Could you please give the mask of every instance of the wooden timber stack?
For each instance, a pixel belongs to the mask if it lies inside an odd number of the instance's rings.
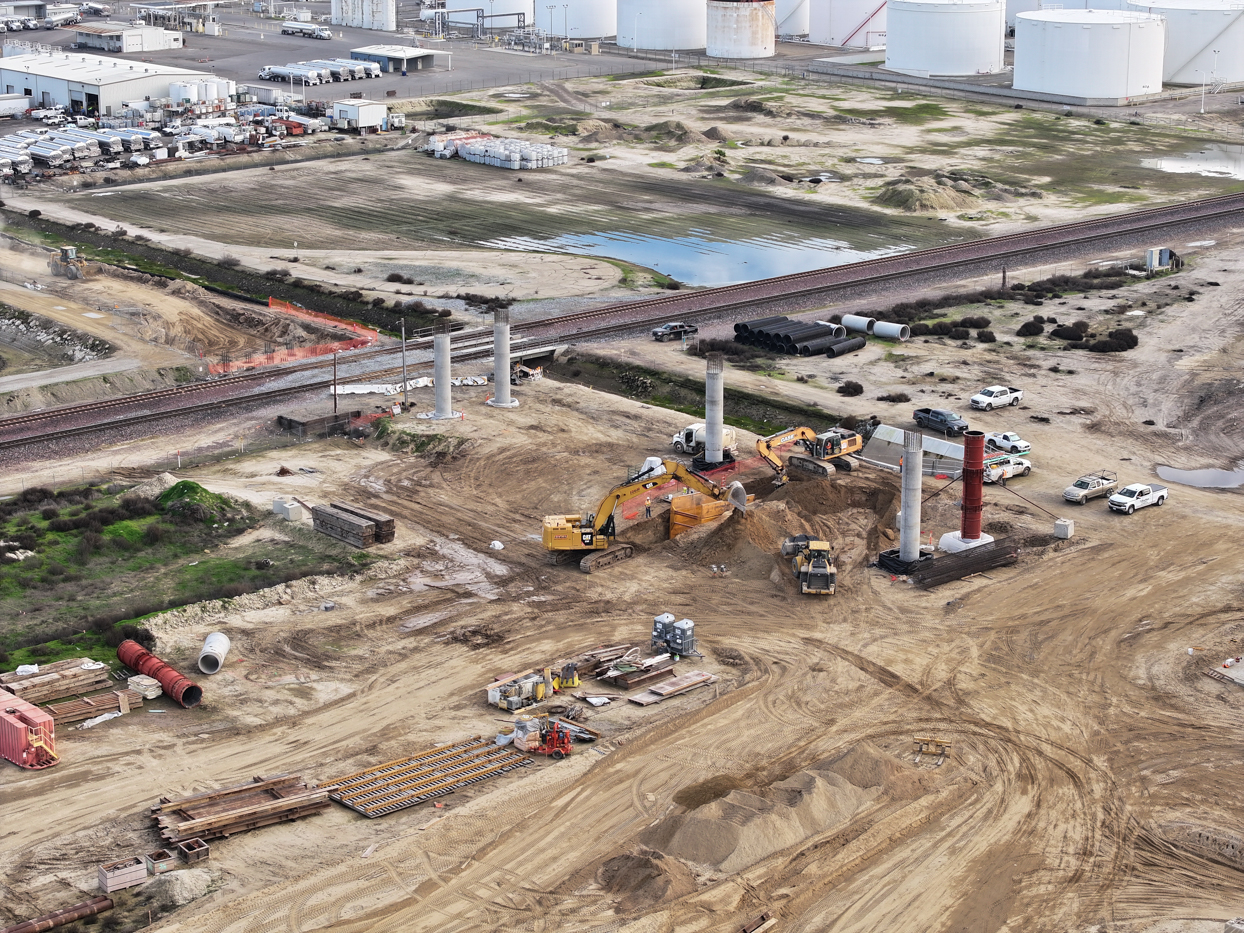
[[[91,659],[85,658],[70,658],[48,664],[40,664],[38,672],[23,674],[12,672],[0,673],[0,686],[27,681],[33,678],[39,677],[52,673],[58,673],[79,668]]]
[[[150,810],[162,836],[168,843],[177,844],[194,838],[203,839],[225,837],[262,826],[292,820],[327,809],[330,805],[327,791],[309,787],[298,775],[280,775],[268,778],[256,777],[250,782],[206,792],[175,800],[164,798]]]
[[[105,713],[116,712],[127,713],[132,710],[141,708],[143,704],[143,695],[133,690],[120,690],[48,705],[44,708],[53,716],[54,724],[59,725],[85,720]]]
[[[374,522],[329,506],[318,505],[311,508],[314,529],[359,548],[372,547],[376,542],[376,526]]]
[[[77,666],[45,673],[41,670],[39,674],[28,676],[23,679],[2,685],[4,690],[29,702],[36,704],[97,690],[110,685],[110,673],[107,665],[94,669],[83,669],[80,665],[87,659],[77,659]]]
[[[329,507],[371,522],[375,525],[375,543],[389,543],[395,540],[395,519],[388,515],[363,508],[349,503],[337,502],[332,502]]]

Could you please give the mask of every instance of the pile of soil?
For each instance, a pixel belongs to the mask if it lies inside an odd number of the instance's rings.
[[[784,105],[774,102],[751,98],[737,98],[729,104],[730,108],[745,112],[762,114],[772,117],[789,117],[795,115],[795,111]]]
[[[601,143],[642,139],[642,134],[628,129],[620,123],[608,123],[598,120],[587,120],[578,123],[578,131],[582,142],[591,143]]]
[[[707,139],[717,141],[729,141],[730,137],[724,130],[717,126],[713,126],[706,130],[703,135]]]
[[[772,172],[758,167],[753,167],[744,175],[737,179],[739,183],[754,187],[762,187],[783,186],[788,183]]]
[[[706,136],[690,128],[681,122],[672,119],[644,127],[645,133],[650,134],[654,140],[668,140],[677,142],[683,145],[706,142]]]
[[[904,175],[883,183],[881,192],[874,198],[876,203],[913,213],[963,209],[974,205],[978,195],[950,186],[945,186],[923,179],[913,179]]]
[[[620,855],[603,863],[597,872],[596,881],[605,891],[620,898],[617,906],[624,912],[646,911],[664,900],[680,897],[696,890],[695,880],[688,868],[680,862],[657,851],[641,847],[631,853]]]
[[[175,486],[179,481],[173,474],[165,472],[129,490],[129,494],[151,499],[155,499],[159,497],[165,492]]]
[[[716,166],[704,160],[699,160],[677,170],[684,173],[703,173],[717,171]]]
[[[836,755],[818,762],[812,769],[831,772],[841,777],[857,787],[868,789],[877,789],[892,799],[907,800],[921,796],[930,790],[932,781],[930,773],[921,771],[909,763],[885,753],[868,741],[856,744]]]

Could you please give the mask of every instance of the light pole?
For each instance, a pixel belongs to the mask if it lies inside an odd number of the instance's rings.
[[[563,4],[564,18],[564,38],[568,40],[568,8],[569,4],[565,3]]]
[[[1198,70],[1202,75],[1202,90],[1201,99],[1200,114],[1205,114],[1206,73],[1204,70]]]
[[[633,35],[633,51],[637,51],[638,33],[638,21],[640,13],[636,11]]]
[[[550,37],[554,34],[553,17],[553,12],[555,9],[555,5],[547,5],[546,8],[549,12],[550,19],[549,22],[549,28],[548,32]],[[551,42],[550,44],[550,51],[551,49]]]

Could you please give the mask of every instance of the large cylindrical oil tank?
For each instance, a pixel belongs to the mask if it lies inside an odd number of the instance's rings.
[[[775,0],[707,0],[706,41],[706,54],[711,57],[730,59],[754,59],[772,57],[775,53]]]
[[[890,70],[917,76],[993,74],[1002,71],[1004,66],[1005,8],[1003,0],[888,0],[888,11],[885,67]]]
[[[617,45],[621,48],[634,48],[652,50],[702,49],[706,47],[707,25],[707,0],[617,0]]]
[[[809,40],[813,43],[837,47],[868,49],[885,47],[886,42],[887,16],[885,0],[809,0]]]
[[[1181,85],[1198,85],[1205,79],[1233,83],[1244,82],[1244,6],[1237,0],[1159,0],[1155,2],[1131,0],[1130,8],[1162,16],[1166,23],[1166,41],[1163,78],[1166,83]]]
[[[804,36],[809,33],[810,15],[810,0],[776,0],[775,6],[776,32],[779,36]]]
[[[534,0],[492,0],[491,3],[483,5],[485,16],[485,25],[491,29],[509,29],[517,27],[517,17],[511,14],[524,13],[526,28],[538,27],[547,30],[549,21],[549,12],[542,8],[538,23],[535,17],[535,7]],[[477,23],[475,9],[463,9],[468,4],[446,4],[452,9],[460,10],[446,14],[447,21],[455,24],[473,26]],[[557,13],[562,12],[559,6]]]
[[[568,38],[581,39],[597,39],[617,34],[617,0],[566,0],[564,11],[564,22],[559,25],[557,33],[566,32]]]
[[[1160,17],[1137,11],[1053,9],[1019,14],[1016,19],[1014,89],[1080,98],[1123,99],[1157,93],[1162,89],[1165,24]]]

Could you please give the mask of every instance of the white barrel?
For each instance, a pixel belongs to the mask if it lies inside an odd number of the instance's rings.
[[[1216,79],[1230,84],[1244,82],[1244,5],[1237,0],[1131,0],[1130,7],[1163,17],[1166,22],[1166,42],[1163,78],[1166,83],[1181,85],[1199,85],[1208,75],[1211,84]]]
[[[867,49],[884,47],[886,43],[887,19],[887,4],[878,0],[809,0],[809,39],[812,43],[831,46]]]
[[[875,322],[873,328],[868,332],[878,337],[885,339],[896,339],[903,342],[909,340],[911,335],[910,328],[907,324],[884,322]]]
[[[227,636],[219,632],[213,632],[207,636],[198,658],[198,668],[205,674],[213,674],[219,672],[231,646],[231,642]]]
[[[775,6],[776,28],[776,33],[781,36],[808,36],[810,25],[810,0],[776,0]]]
[[[1052,9],[1019,14],[1016,18],[1014,89],[1078,98],[1116,100],[1161,92],[1165,41],[1165,23],[1160,17],[1137,11]]]
[[[568,38],[585,40],[615,36],[617,32],[617,0],[569,0],[563,6],[563,22],[559,25],[558,34],[564,31]]]
[[[634,48],[652,50],[702,49],[706,47],[707,27],[707,0],[617,0],[617,45],[621,48]]]
[[[885,67],[889,70],[916,76],[994,74],[1004,69],[1005,6],[1002,0],[889,0]]]
[[[844,315],[841,320],[841,323],[847,330],[859,333],[872,334],[877,323],[875,319],[856,315]]]
[[[706,54],[711,57],[730,59],[754,59],[772,57],[775,53],[775,0],[707,0]]]

